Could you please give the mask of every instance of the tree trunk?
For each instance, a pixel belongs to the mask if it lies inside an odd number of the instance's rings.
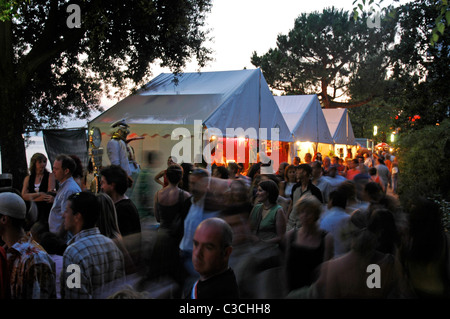
[[[24,177],[27,175],[27,165],[25,148],[24,141],[21,131],[17,132],[17,129],[13,127],[15,125],[11,125],[8,128],[2,127],[2,131],[4,129],[8,130],[7,135],[5,131],[0,134],[0,145],[2,165],[2,173],[11,173],[13,177],[13,187],[21,191]]]
[[[13,85],[9,85],[0,79],[0,108],[1,112],[0,123],[0,145],[2,168],[2,173],[11,173],[13,176],[13,187],[21,191],[23,180],[27,173],[27,164],[26,153],[23,135],[24,130],[22,114],[24,106],[20,87],[12,88]]]
[[[11,173],[13,176],[13,187],[21,191],[24,177],[27,175],[27,162],[23,135],[24,129],[23,122],[22,111],[25,106],[23,100],[24,95],[21,90],[24,86],[19,83],[13,60],[14,55],[13,51],[12,40],[11,21],[0,22],[0,99],[0,145],[2,168],[2,173]]]

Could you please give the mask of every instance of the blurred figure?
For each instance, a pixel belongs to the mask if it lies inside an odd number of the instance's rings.
[[[228,208],[232,206],[238,206],[243,205],[250,209],[248,209],[248,213],[251,211],[252,207],[249,197],[248,188],[246,184],[243,180],[239,179],[236,179],[231,182],[229,187],[228,198],[228,202],[226,206],[226,208]]]
[[[344,299],[352,298],[355,299],[372,299],[389,298],[395,292],[397,287],[395,279],[394,264],[395,264],[393,256],[389,254],[384,254],[376,250],[378,244],[377,237],[374,233],[380,230],[376,228],[379,224],[374,225],[369,222],[365,213],[357,212],[352,215],[349,223],[351,238],[351,250],[343,255],[325,262],[320,266],[320,275],[317,281],[311,287],[311,298]],[[377,267],[375,271],[368,267],[373,264]],[[375,287],[369,287],[369,284],[375,284]]]
[[[114,203],[110,197],[105,193],[98,193],[97,196],[99,203],[100,207],[100,215],[96,224],[101,234],[113,240],[122,253],[124,258],[125,266],[125,270],[126,274],[131,274],[136,272],[136,268],[132,259],[123,241],[123,238],[120,232],[118,224],[116,211]]]
[[[29,171],[30,175],[28,175],[24,178],[22,191],[21,195],[24,200],[35,203],[38,211],[38,220],[47,223],[50,211],[52,207],[54,197],[47,193],[54,192],[56,184],[54,174],[49,172],[46,168],[47,163],[47,159],[45,155],[41,153],[34,153],[30,160]]]
[[[57,299],[61,299],[61,290],[60,277],[63,267],[63,257],[64,251],[67,246],[65,242],[60,238],[56,236],[56,234],[49,232],[45,232],[40,235],[38,243],[42,246],[52,259],[55,263],[56,295]]]
[[[330,191],[331,186],[328,181],[328,180],[323,177],[323,170],[321,162],[317,161],[315,161],[311,163],[312,171],[312,184],[319,188],[322,194],[322,196],[323,202],[327,203]]]
[[[312,162],[312,154],[308,152],[308,153],[305,154],[304,159],[304,163],[309,164]]]
[[[361,173],[361,172],[359,169],[359,163],[358,159],[352,159],[348,161],[348,169],[347,169],[345,177],[349,180],[353,180],[355,176]]]
[[[200,277],[185,296],[189,299],[235,299],[239,298],[239,290],[234,272],[229,266],[228,262],[233,249],[232,246],[232,239],[233,235],[231,227],[223,220],[219,218],[208,218],[199,224],[194,234],[192,260],[195,270],[199,273]]]
[[[390,211],[393,215],[398,229],[402,237],[404,236],[408,227],[408,222],[405,214],[398,199],[390,195],[385,194],[382,190],[380,185],[374,182],[370,182],[366,184],[364,189],[365,195],[369,203],[368,209],[369,213],[374,211],[377,209],[386,209]]]
[[[364,165],[369,168],[373,167],[374,166],[372,157],[369,153],[365,152],[363,156],[364,158]]]
[[[328,175],[330,167],[331,167],[331,160],[329,156],[325,156],[323,159],[322,166],[323,164],[323,175],[326,176]]]
[[[389,210],[381,208],[369,213],[368,219],[369,217],[370,228],[376,237],[377,239],[377,243],[376,250],[383,253],[387,254],[396,255],[401,244],[401,239],[400,234],[395,221],[393,214]]]
[[[247,299],[272,299],[283,298],[286,293],[285,282],[283,274],[282,259],[281,251],[278,247],[260,240],[253,235],[250,228],[249,219],[249,206],[240,202],[241,204],[229,206],[221,212],[220,217],[226,221],[231,227],[233,232],[233,251],[230,257],[229,262],[230,267],[234,270],[238,285],[240,298]],[[239,198],[244,198],[240,195]]]
[[[390,178],[391,178],[391,174],[388,168],[385,164],[383,159],[380,157],[379,156],[376,160],[376,164],[375,166],[377,170],[377,173],[381,180],[383,184],[383,192],[386,193]]]
[[[231,162],[227,164],[227,168],[230,180],[231,179],[236,179],[238,174],[239,169],[238,164],[234,162]]]
[[[355,210],[359,210],[364,212],[367,211],[369,204],[368,202],[362,201],[357,198],[356,183],[355,181],[345,180],[347,181],[342,182],[337,188],[337,190],[341,191],[345,195],[346,199],[346,203],[345,210],[347,214],[351,215]]]
[[[243,179],[248,187],[250,187],[251,183],[251,178],[243,174],[244,170],[244,164],[242,163],[238,163],[238,169],[237,178]]]
[[[279,164],[278,171],[277,170],[276,174],[280,179],[280,180],[284,181],[285,179],[286,167],[289,166],[289,163],[285,162],[283,162]]]
[[[392,173],[391,171],[392,185],[393,193],[396,194],[398,194],[398,181],[399,171],[398,164],[397,160],[394,160],[392,164]]]
[[[227,179],[229,178],[229,174],[228,169],[224,166],[214,166],[212,172],[212,176],[215,177],[223,179]]]
[[[149,151],[147,154],[147,163],[142,168],[137,179],[132,193],[131,198],[137,209],[142,222],[152,224],[156,223],[154,216],[154,195],[160,188],[158,183],[154,179],[154,177],[157,173],[156,169],[160,164],[160,153],[157,151]]]
[[[377,169],[375,167],[371,167],[368,171],[370,176],[370,181],[374,182],[380,185],[381,188],[383,192],[385,192],[384,185],[381,180],[377,173]]]
[[[332,258],[334,249],[333,244],[333,238],[331,234],[323,230],[318,227],[318,221],[322,211],[322,205],[316,197],[311,195],[305,195],[296,204],[296,212],[299,216],[302,227],[290,230],[286,235],[285,246],[285,269],[288,291],[291,292],[305,287],[309,287],[318,277],[318,266],[322,263]]]
[[[264,241],[275,244],[279,244],[283,237],[286,231],[286,216],[281,206],[276,203],[279,195],[278,185],[272,180],[266,180],[259,183],[256,195],[256,200],[257,204],[253,208],[249,218],[252,231],[258,238]]]
[[[257,175],[261,174],[261,167],[262,163],[260,162],[252,164],[249,168],[246,176],[249,177],[252,182],[256,177]]]
[[[220,211],[212,210],[207,206],[207,193],[211,185],[211,178],[208,170],[196,168],[189,176],[189,188],[192,196],[187,203],[187,214],[184,220],[184,225],[183,236],[179,245],[181,260],[188,275],[187,274],[186,284],[189,285],[191,280],[198,278],[198,274],[194,269],[192,263],[193,241],[194,234],[197,227],[202,221],[208,218],[216,217]]]
[[[330,192],[336,190],[339,185],[343,182],[346,181],[346,178],[338,174],[337,167],[336,165],[330,165],[332,166],[328,169],[328,173],[327,175],[323,177],[330,185]]]
[[[347,240],[343,236],[343,230],[345,230],[348,224],[350,217],[350,215],[346,213],[345,209],[347,200],[345,194],[340,190],[336,190],[331,193],[328,204],[328,208],[321,217],[319,227],[324,230],[328,232],[333,236],[334,242],[334,256],[336,257],[341,255],[345,253],[349,250],[349,246]]]
[[[448,261],[448,257],[450,253],[450,237],[444,230],[442,222],[442,212],[437,204],[427,199],[422,198],[418,198],[413,201],[411,206],[408,210],[409,214],[409,230],[406,244],[401,250],[400,257],[402,268],[402,297],[409,298],[431,299],[440,298],[450,298],[450,266]]]
[[[181,163],[180,166],[181,166],[183,170],[183,174],[182,181],[179,186],[182,189],[188,192],[189,192],[189,176],[192,172],[194,169],[194,165],[191,163]]]

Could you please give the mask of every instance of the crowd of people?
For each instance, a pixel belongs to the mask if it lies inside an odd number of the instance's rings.
[[[246,170],[242,163],[214,164],[210,170],[200,164],[179,163],[171,156],[167,162],[167,168],[160,172],[142,170],[141,174],[132,176],[119,165],[112,164],[100,170],[100,190],[92,193],[75,173],[83,169],[78,157],[61,154],[54,160],[52,173],[46,170],[47,158],[39,153],[33,156],[21,191],[11,188],[0,189],[0,299],[73,299],[98,298],[271,299],[299,298],[306,299],[343,298],[450,298],[450,238],[443,228],[439,207],[432,201],[422,198],[414,199],[412,206],[402,207],[396,196],[399,170],[396,158],[387,152],[359,155],[350,159],[307,154],[303,160],[296,156],[291,163],[282,163],[274,174],[261,173],[262,163],[252,163]],[[158,184],[158,188],[135,187],[137,195],[127,196],[133,181]]]

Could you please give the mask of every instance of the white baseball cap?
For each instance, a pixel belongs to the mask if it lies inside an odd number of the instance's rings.
[[[26,205],[24,200],[18,195],[14,193],[9,192],[0,193],[0,214],[8,216],[19,219],[25,219],[26,215]]]

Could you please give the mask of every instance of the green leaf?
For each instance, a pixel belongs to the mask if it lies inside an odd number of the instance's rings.
[[[363,10],[363,5],[359,4],[358,3],[358,7],[359,7],[362,12]]]
[[[445,15],[446,21],[447,21],[447,25],[450,25],[450,11],[447,11]]]
[[[437,32],[433,32],[432,37],[433,43],[434,43],[438,42],[439,38],[439,34],[438,36]]]
[[[357,21],[358,20],[359,12],[355,9],[353,12],[353,17],[354,21]]]
[[[437,26],[438,31],[441,33],[442,36],[444,34],[445,26],[445,24],[441,22],[441,24],[440,22]]]

